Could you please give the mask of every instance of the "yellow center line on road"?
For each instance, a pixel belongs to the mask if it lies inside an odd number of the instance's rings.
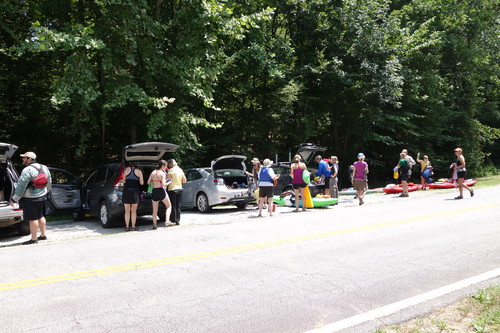
[[[93,277],[108,274],[135,270],[192,261],[236,253],[240,253],[255,250],[269,248],[277,246],[296,243],[363,231],[414,222],[426,221],[437,218],[473,212],[492,208],[499,207],[500,203],[492,203],[492,204],[460,209],[438,213],[418,216],[361,226],[295,237],[266,242],[228,248],[172,257],[128,264],[83,271],[34,279],[0,284],[0,291],[19,289],[32,287],[40,285],[56,283],[64,281],[73,280],[89,277]]]

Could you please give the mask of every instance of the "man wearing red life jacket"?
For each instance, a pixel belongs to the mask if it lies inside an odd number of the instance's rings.
[[[31,235],[31,239],[22,244],[34,244],[41,240],[46,240],[46,221],[44,215],[47,196],[51,189],[52,184],[52,180],[50,172],[46,166],[36,162],[36,154],[33,152],[27,152],[20,155],[22,157],[24,168],[21,174],[13,196],[10,205],[13,206],[15,202],[19,201],[19,205],[23,210],[23,215],[25,220],[29,220]],[[37,238],[38,229],[40,229],[40,236]]]

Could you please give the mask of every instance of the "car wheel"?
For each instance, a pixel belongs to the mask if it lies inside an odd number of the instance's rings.
[[[29,221],[25,220],[23,220],[17,224],[17,227],[19,236],[24,236],[30,234],[30,230]]]
[[[211,210],[211,208],[209,205],[208,199],[206,195],[207,194],[201,193],[197,196],[196,201],[196,207],[201,213],[205,213]]]
[[[116,218],[111,215],[107,204],[104,200],[100,205],[99,212],[99,219],[103,228],[109,228],[113,226],[115,222]]]
[[[246,208],[248,206],[248,202],[240,202],[235,204],[237,208],[242,210]]]

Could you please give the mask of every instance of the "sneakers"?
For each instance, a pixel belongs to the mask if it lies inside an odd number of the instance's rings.
[[[458,196],[454,198],[455,200],[462,199],[463,199],[463,196]]]
[[[470,192],[470,196],[473,197],[474,195],[474,190],[471,190]]]
[[[39,236],[38,235],[37,240],[47,240],[47,237],[45,236]]]
[[[22,243],[23,245],[27,245],[34,244],[38,243],[38,240],[33,240],[31,239]]]

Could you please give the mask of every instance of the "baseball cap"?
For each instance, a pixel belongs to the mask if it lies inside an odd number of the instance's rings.
[[[26,157],[30,158],[34,160],[36,159],[36,154],[33,152],[26,152],[26,153],[19,155],[22,157]]]

